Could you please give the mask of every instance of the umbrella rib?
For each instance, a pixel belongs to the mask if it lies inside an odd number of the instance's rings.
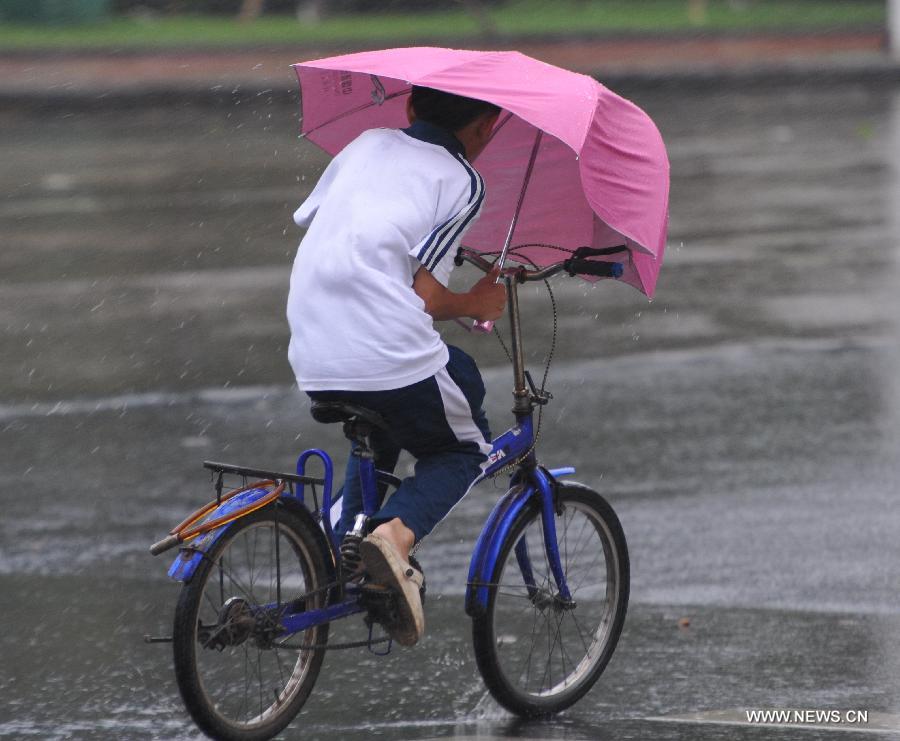
[[[503,249],[497,261],[500,268],[504,266],[518,221],[520,213],[535,164],[537,158],[540,145],[544,132],[538,128],[525,173],[521,189]]]
[[[342,119],[360,112],[376,105],[382,105],[385,101],[411,93],[411,88],[386,95],[380,102],[374,100],[343,112],[331,119],[318,125],[306,132],[301,132],[301,137],[306,137],[322,128]]]

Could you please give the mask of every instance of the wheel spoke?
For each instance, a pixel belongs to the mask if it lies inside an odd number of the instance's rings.
[[[581,554],[584,548],[591,545],[591,537],[585,538],[584,537],[586,529],[590,533],[596,530],[594,526],[587,517],[584,517],[582,523],[581,528],[578,535],[575,539],[575,545],[573,559],[577,561]]]
[[[566,668],[566,657],[565,640],[562,629],[562,624],[563,614],[560,614],[556,620],[557,635],[559,643],[559,651],[563,682],[565,682],[569,675],[569,673]]]
[[[278,528],[274,527],[271,511],[262,510],[238,521],[215,543],[190,582],[186,586],[177,610],[186,614],[185,620],[176,616],[176,674],[184,699],[201,728],[214,736],[222,723],[239,735],[277,727],[276,733],[288,723],[305,700],[321,664],[323,652],[286,652],[277,645],[278,610],[263,611],[258,608],[272,604],[274,595],[281,589],[302,593],[317,589],[324,581],[325,568],[316,538],[298,518],[279,514]],[[303,631],[304,643],[326,643],[328,624]],[[189,642],[178,627],[186,621],[195,626]],[[213,639],[205,645],[198,642],[197,633],[201,628]]]
[[[589,646],[585,640],[584,637],[583,631],[577,618],[574,610],[568,613],[572,620],[575,625],[577,635],[578,635],[586,656],[590,650]]]
[[[547,628],[547,641],[548,645],[547,660],[544,673],[541,679],[541,683],[539,687],[539,693],[544,687],[544,678],[549,676],[549,686],[553,687],[552,678],[552,666],[553,650],[556,644],[556,641],[551,628],[549,620],[545,614],[545,624]]]
[[[244,673],[243,671],[244,680],[244,684],[240,707],[237,714],[237,718],[242,719],[248,711],[243,710],[248,706],[251,680],[249,655],[246,646],[242,646]]]
[[[594,571],[594,566],[600,562],[601,560],[605,562],[605,555],[601,552],[588,567],[586,567],[580,579],[571,591],[573,595],[581,586],[585,581]]]
[[[536,611],[532,611],[532,616],[531,647],[528,654],[526,668],[525,686],[527,687],[530,676],[531,668],[531,661],[537,641],[537,635],[538,615],[540,614]]]
[[[621,595],[627,595],[627,573],[619,571],[619,565],[628,562],[620,527],[614,517],[608,525],[608,506],[595,494],[577,487],[563,486],[561,496],[562,513],[556,519],[557,546],[563,573],[573,601],[562,601],[544,541],[541,511],[534,507],[513,526],[501,549],[502,563],[494,573],[496,584],[490,584],[487,619],[493,624],[490,634],[499,637],[485,645],[479,637],[479,617],[475,625],[475,639],[481,670],[492,693],[504,706],[516,713],[551,712],[569,705],[591,687],[603,669],[621,629],[625,606]],[[527,545],[534,585],[530,590],[523,581],[514,546],[523,538]]]

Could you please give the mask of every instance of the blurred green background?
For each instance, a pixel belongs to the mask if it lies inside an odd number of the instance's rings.
[[[518,37],[556,35],[594,35],[598,34],[772,31],[801,31],[822,32],[834,29],[883,27],[886,22],[886,0],[444,0],[91,0],[0,0],[0,50],[56,48],[88,49],[95,48],[227,47],[325,42],[367,42]]]

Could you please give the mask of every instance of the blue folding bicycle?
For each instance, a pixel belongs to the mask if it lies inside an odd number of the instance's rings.
[[[330,457],[318,448],[302,452],[293,475],[207,461],[216,483],[216,499],[192,514],[150,550],[154,555],[180,547],[168,575],[184,584],[176,609],[172,637],[146,639],[173,642],[177,683],[186,707],[201,730],[215,738],[241,740],[272,738],[290,723],[311,693],[327,649],[362,647],[378,652],[388,640],[372,629],[397,619],[393,593],[351,578],[366,520],[400,479],[375,469],[369,439],[372,429],[388,424],[372,411],[344,403],[312,404],[312,415],[320,422],[341,422],[358,458],[364,510],[352,532],[339,541],[331,527],[333,467]],[[466,586],[465,609],[471,620],[476,663],[489,691],[502,706],[522,717],[548,716],[570,706],[590,691],[611,658],[624,623],[629,593],[629,561],[625,538],[616,513],[596,491],[565,479],[575,468],[546,468],[537,462],[534,411],[551,397],[535,387],[524,367],[517,284],[546,279],[559,272],[618,278],[623,266],[607,259],[616,249],[580,248],[567,259],[542,269],[507,268],[502,272],[507,286],[514,379],[514,425],[495,440],[481,480],[510,470],[509,488],[492,510],[474,547]],[[330,622],[361,614],[369,627],[367,640],[337,645],[327,643]],[[492,264],[476,254],[462,249],[458,257],[487,272]],[[319,479],[306,474],[308,460],[317,458],[325,472]],[[225,476],[240,476],[245,485],[226,493],[223,482]]]

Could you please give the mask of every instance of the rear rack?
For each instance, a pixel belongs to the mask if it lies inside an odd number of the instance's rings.
[[[313,505],[312,511],[316,517],[322,516],[319,509],[319,498],[317,486],[321,485],[330,492],[330,473],[328,478],[319,478],[293,473],[278,472],[204,460],[203,467],[211,471],[213,477],[217,503],[221,502],[222,493],[224,488],[224,478],[225,474],[241,476],[246,486],[250,477],[283,482],[290,495],[299,497],[303,501],[303,494],[305,486],[309,486],[311,490]]]
[[[318,478],[289,473],[277,472],[239,466],[231,464],[208,461],[203,461],[203,467],[216,473],[225,474],[233,474],[241,476],[254,477],[265,479],[277,480],[304,485],[323,485],[326,481],[322,478]]]

